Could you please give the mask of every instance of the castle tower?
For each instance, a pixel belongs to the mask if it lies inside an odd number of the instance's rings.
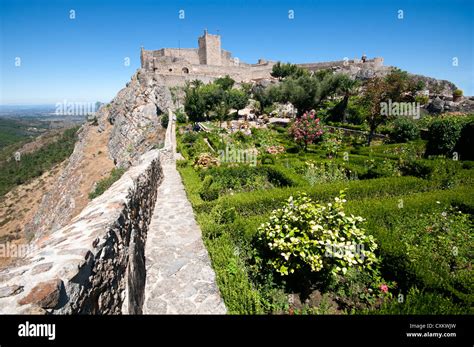
[[[223,64],[221,58],[222,56],[220,35],[214,35],[208,34],[207,30],[205,30],[203,35],[198,38],[198,50],[199,60],[200,64],[209,65],[214,65],[219,66]]]

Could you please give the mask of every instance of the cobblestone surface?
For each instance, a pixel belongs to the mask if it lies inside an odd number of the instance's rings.
[[[187,198],[183,185],[174,160],[175,143],[173,126],[171,150],[163,164],[163,181],[158,189],[157,200],[149,229],[145,249],[146,267],[145,301],[142,313],[149,314],[226,314],[226,309],[218,289],[207,251],[202,241],[200,228],[196,222],[191,205]]]

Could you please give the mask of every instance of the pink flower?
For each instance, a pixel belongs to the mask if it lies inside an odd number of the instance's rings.
[[[385,293],[388,293],[388,289],[389,289],[387,285],[386,284],[382,284],[381,286],[380,284],[380,290]]]

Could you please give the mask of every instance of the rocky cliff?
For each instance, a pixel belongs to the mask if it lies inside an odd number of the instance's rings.
[[[119,92],[112,102],[101,107],[95,115],[97,122],[90,122],[82,126],[78,133],[78,139],[73,153],[60,177],[44,197],[38,210],[31,222],[26,225],[25,231],[29,239],[33,238],[38,239],[46,236],[64,226],[86,206],[89,200],[88,195],[100,179],[107,177],[114,167],[120,167],[127,168],[134,164],[142,154],[153,148],[159,148],[163,145],[165,132],[160,123],[160,118],[164,112],[173,108],[171,94],[166,84],[161,81],[158,76],[138,70],[126,87]]]
[[[132,77],[126,88],[122,89],[107,107],[107,121],[111,123],[113,127],[108,145],[110,155],[113,159],[115,164],[121,167],[127,167],[131,165],[136,158],[152,147],[161,145],[164,140],[164,131],[161,127],[159,117],[169,109],[173,109],[173,105],[170,90],[160,76],[141,69]],[[103,122],[100,122],[100,129],[104,128]]]

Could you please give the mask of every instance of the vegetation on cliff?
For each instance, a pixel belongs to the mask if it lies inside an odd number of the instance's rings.
[[[0,163],[0,175],[2,179],[0,182],[0,196],[2,196],[15,186],[28,182],[32,178],[40,176],[46,171],[50,169],[55,165],[66,159],[72,154],[77,137],[78,126],[65,130],[61,137],[54,142],[46,145],[34,152],[21,155],[18,161],[13,157],[6,161]]]

